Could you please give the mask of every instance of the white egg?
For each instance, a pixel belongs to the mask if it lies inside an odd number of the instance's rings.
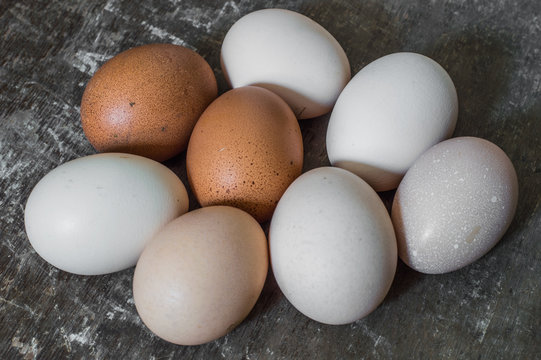
[[[515,213],[518,199],[518,185],[517,176],[511,161],[501,149],[489,141],[473,137],[460,137],[444,141],[432,147],[419,158],[408,171],[399,186],[394,199],[392,211],[392,219],[396,232],[400,258],[412,268],[423,273],[438,274],[457,270],[475,261],[487,253],[501,238],[509,226]]]
[[[38,254],[51,264],[65,271],[85,275],[95,275],[115,272],[135,265],[146,243],[167,223],[188,210],[188,195],[182,182],[172,171],[158,162],[136,155],[116,153],[105,153],[85,157],[70,161],[55,168],[39,181],[29,196],[25,210],[25,225],[28,238]]]
[[[349,62],[343,49],[332,35],[320,25],[303,15],[289,10],[279,9],[264,9],[245,15],[230,28],[222,44],[221,55],[222,69],[228,81],[233,88],[250,85],[255,85],[267,88],[280,96],[290,105],[297,117],[301,119],[319,116],[330,111],[340,93],[351,77]]]
[[[312,170],[302,175],[293,182],[278,203],[270,225],[269,242],[273,273],[281,290],[294,307],[307,316],[319,322],[330,324],[343,324],[355,321],[369,314],[382,302],[392,284],[397,262],[397,249],[393,227],[388,212],[379,197],[369,185],[351,172],[338,168],[324,167]]]
[[[425,56],[413,53],[395,53],[378,59],[366,66],[350,81],[341,94],[334,108],[329,122],[326,139],[328,156],[332,165],[352,171],[364,179],[377,191],[384,191],[396,188],[404,174],[415,160],[431,146],[451,136],[456,124],[458,112],[458,102],[455,87],[447,72],[436,62]]]

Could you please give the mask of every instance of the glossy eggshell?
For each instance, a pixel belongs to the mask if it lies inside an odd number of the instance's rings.
[[[458,112],[458,102],[455,87],[447,72],[435,61],[423,55],[414,53],[396,53],[379,58],[366,66],[354,76],[340,95],[330,117],[326,138],[327,152],[331,164],[354,172],[366,181],[377,191],[385,191],[395,189],[408,169],[419,156],[431,146],[451,136],[456,124]]]
[[[145,324],[158,336],[172,343],[184,345],[197,345],[219,338],[235,328],[250,312],[259,296],[264,284],[268,268],[268,254],[266,238],[259,224],[247,213],[235,208],[223,206],[213,206],[192,211],[169,223],[151,242],[145,249],[137,264],[133,281],[133,296],[138,313]]]
[[[173,172],[163,165],[147,158],[130,154],[109,153],[86,156],[64,163],[51,171],[38,182],[28,198],[25,210],[25,227],[30,242],[38,254],[47,261],[62,270],[83,275],[98,275],[118,271],[134,266],[146,243],[167,223],[188,210],[188,195],[182,182]]]
[[[283,100],[273,93],[263,88],[249,86],[230,90],[214,101],[205,111],[197,123],[190,139],[187,154],[187,170],[189,183],[197,199],[202,206],[217,205],[230,205],[245,210],[261,222],[269,220],[278,201],[290,183],[301,174],[303,161],[303,144],[299,125],[292,111]]]
[[[197,120],[206,107],[217,95],[217,84],[212,69],[202,57],[193,51],[184,47],[170,44],[149,44],[130,49],[119,54],[108,61],[96,72],[87,85],[82,98],[81,107],[81,117],[84,133],[92,145],[100,152],[126,152],[144,156],[159,161],[163,161],[185,150],[192,130]]]
[[[483,256],[499,241],[511,223],[516,209],[518,196],[518,181],[513,165],[505,153],[498,147],[489,141],[473,137],[459,137],[442,142],[432,147],[417,160],[407,173],[397,190],[392,209],[392,219],[396,231],[400,258],[411,267],[420,272],[433,274],[450,272],[462,268]]]
[[[351,77],[350,66],[345,52],[333,36],[319,24],[304,15],[286,9],[263,9],[243,16],[230,28],[223,41],[221,52],[221,63],[224,74],[233,88],[250,85],[255,85],[267,88],[282,97],[290,106],[298,118],[303,119],[322,115],[330,111],[340,93]]]
[[[323,167],[306,172],[294,181],[280,200],[270,224],[269,241],[272,269],[278,285],[291,304],[306,316],[323,323],[336,325],[350,323],[368,315],[384,300],[393,280],[397,263],[396,241],[390,217],[380,198],[368,184],[350,172],[339,168]]]

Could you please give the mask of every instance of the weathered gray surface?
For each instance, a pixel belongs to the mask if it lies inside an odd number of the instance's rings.
[[[96,359],[242,358],[251,359],[422,358],[541,359],[541,139],[541,2],[536,0],[520,1],[330,1],[148,1],[0,1],[0,359]],[[266,6],[294,9],[318,21],[336,37],[347,53],[354,73],[376,58],[395,51],[416,51],[432,57],[446,68],[456,84],[460,103],[459,123],[455,134],[485,137],[503,148],[514,162],[520,181],[520,197],[516,218],[502,241],[486,256],[469,267],[450,274],[436,276],[420,275],[400,263],[394,284],[384,303],[369,317],[347,326],[326,326],[307,319],[286,302],[271,274],[255,309],[242,325],[225,337],[203,346],[182,347],[169,344],[152,335],[139,320],[132,300],[131,287],[132,269],[106,276],[82,277],[62,272],[45,263],[31,248],[24,231],[23,214],[26,197],[42,176],[61,163],[94,152],[82,133],[79,117],[79,103],[85,84],[96,69],[108,58],[132,46],[153,42],[181,43],[198,51],[214,68],[222,93],[227,88],[219,67],[220,43],[229,27],[242,15]],[[328,116],[301,122],[305,144],[306,169],[328,164],[324,144]],[[186,182],[184,154],[166,163]],[[382,194],[388,204],[393,193]]]

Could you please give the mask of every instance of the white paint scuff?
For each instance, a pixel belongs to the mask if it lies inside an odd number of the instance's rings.
[[[91,338],[90,333],[91,328],[89,326],[85,328],[80,332],[78,333],[74,333],[67,335],[67,338],[70,343],[76,342],[82,345],[88,345],[93,346],[96,342]]]
[[[78,50],[71,65],[80,71],[90,76],[92,76],[103,63],[111,58],[112,56],[104,54],[97,53]]]
[[[21,342],[19,336],[14,336],[11,341],[11,346],[17,349],[20,354],[24,356],[24,359],[36,359],[38,355],[42,348],[39,347],[37,339],[33,337],[30,343],[24,344],[26,343]]]
[[[481,333],[479,339],[478,337],[478,342],[481,343],[483,342],[488,328],[491,322],[494,315],[494,311],[493,311],[486,313],[486,316],[480,318],[477,322],[476,326],[478,331]],[[490,306],[488,306],[489,310]]]
[[[230,8],[235,14],[240,14],[240,10],[235,1],[226,1],[223,5],[220,10],[210,13],[201,8],[186,9],[183,13],[178,19],[190,23],[194,27],[198,29],[204,29],[208,33],[210,33],[214,24],[218,22],[227,12]],[[174,5],[177,2],[173,1]]]
[[[153,36],[160,40],[169,42],[173,44],[183,46],[194,50],[196,49],[187,43],[187,42],[166,30],[156,26],[144,20],[140,24],[143,28]],[[108,12],[113,13],[118,17],[129,23],[134,23],[133,19],[129,16],[123,13],[116,4],[116,0],[109,0],[104,7],[104,11]]]
[[[190,48],[195,49],[188,44],[182,39],[170,33],[165,30],[152,25],[145,21],[140,24],[154,36],[161,40],[169,41],[174,44]]]

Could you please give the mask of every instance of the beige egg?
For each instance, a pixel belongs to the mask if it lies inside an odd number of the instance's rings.
[[[138,313],[147,327],[158,336],[172,343],[183,345],[195,345],[205,343],[221,337],[239,325],[252,309],[262,290],[268,270],[268,254],[266,238],[262,229],[255,219],[242,210],[226,206],[211,206],[190,212],[169,223],[151,242],[144,250],[136,266],[133,282],[133,296]]]

